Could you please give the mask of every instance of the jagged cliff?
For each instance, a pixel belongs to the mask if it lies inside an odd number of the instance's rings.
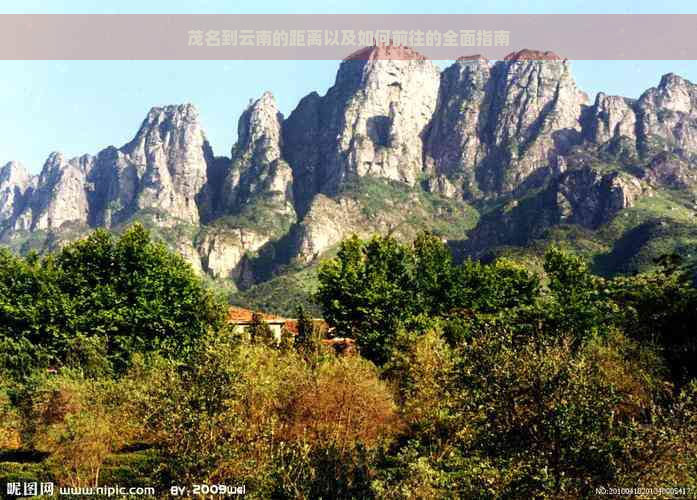
[[[442,77],[437,109],[429,136],[426,164],[433,169],[432,188],[447,196],[462,196],[471,199],[484,195],[491,196],[514,191],[537,174],[546,174],[556,155],[564,153],[581,139],[581,111],[587,97],[577,89],[570,72],[569,63],[554,54],[524,50],[510,55],[504,60],[491,65],[481,56],[462,58],[445,70]]]
[[[343,182],[357,176],[372,176],[399,181],[411,186],[415,185],[422,171],[423,139],[435,109],[439,82],[439,72],[432,63],[408,48],[394,47],[378,47],[358,54],[341,64],[333,87],[322,98],[314,92],[303,99],[284,124],[284,155],[293,169],[296,180],[296,204],[305,212],[316,193],[335,194]]]
[[[0,168],[0,227],[4,224],[22,227],[25,225],[30,225],[31,221],[21,221],[19,215],[23,212],[29,201],[36,185],[36,178],[29,175],[22,165],[16,162],[10,162]]]
[[[599,93],[592,102],[576,87],[568,61],[550,52],[522,50],[493,63],[480,55],[461,57],[442,71],[410,48],[383,46],[361,50],[340,64],[334,85],[322,96],[313,91],[284,119],[272,94],[265,92],[241,113],[230,157],[214,156],[194,106],[190,104],[152,108],[129,144],[70,159],[53,152],[35,177],[14,161],[0,168],[0,242],[19,251],[49,249],[99,226],[118,230],[135,219],[146,222],[156,234],[181,253],[200,271],[245,287],[269,277],[291,263],[313,263],[352,231],[364,235],[379,231],[408,239],[419,229],[434,229],[472,256],[502,245],[524,245],[564,225],[601,233],[619,217],[643,210],[643,224],[663,201],[689,222],[697,205],[697,85],[670,73],[637,100]]]
[[[266,92],[243,113],[238,124],[238,140],[232,152],[231,166],[222,189],[222,204],[221,208],[224,213],[233,213],[242,211],[251,204],[259,201],[259,197],[264,196],[278,214],[286,215],[291,219],[296,218],[292,197],[293,177],[291,168],[281,155],[282,145],[281,131],[283,118],[271,93]]]

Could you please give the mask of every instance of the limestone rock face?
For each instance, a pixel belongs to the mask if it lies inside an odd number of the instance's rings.
[[[557,191],[557,205],[560,211],[560,218],[561,222],[578,224],[593,229],[610,220],[620,210],[633,206],[636,200],[643,194],[645,190],[640,181],[632,176],[615,172],[604,175],[590,167],[567,171],[559,181]]]
[[[662,152],[653,157],[649,164],[649,168],[644,171],[645,179],[653,185],[660,186],[664,186],[675,189],[686,189],[697,185],[697,169],[689,159],[682,155],[678,155],[667,152]]]
[[[319,193],[315,198],[309,210],[297,230],[296,237],[296,256],[302,262],[311,262],[332,246],[339,243],[343,239],[352,231],[360,233],[358,229],[360,225],[359,221],[363,218],[359,204],[355,200],[348,198],[333,199]]]
[[[30,196],[35,184],[35,180],[28,173],[21,164],[14,162],[9,162],[0,168],[0,232],[5,223],[13,219],[22,212]]]
[[[44,230],[60,228],[65,222],[73,222],[86,223],[88,218],[89,210],[87,195],[87,184],[86,177],[93,164],[93,157],[85,156],[67,161],[61,153],[54,152],[48,157],[39,176],[36,189],[32,194],[30,203],[25,209],[24,213],[19,216],[15,224],[16,229]],[[28,227],[29,217],[27,211],[31,211],[31,221]]]
[[[637,101],[626,98],[599,93],[594,104],[589,110],[585,121],[584,134],[585,138],[594,143],[601,144],[620,139],[641,153],[642,157],[649,160],[666,152],[673,152],[684,156],[697,153],[697,86],[674,74],[667,74],[662,77],[658,86],[647,90]]]
[[[435,174],[428,182],[432,189],[447,196],[462,195],[466,198],[504,194],[514,191],[526,182],[541,176],[548,176],[557,157],[582,140],[582,111],[588,96],[578,90],[571,75],[569,63],[552,53],[524,50],[510,55],[491,66],[480,56],[462,58],[444,72],[442,76],[437,108],[429,134],[425,165]]]
[[[513,191],[532,175],[548,166],[553,158],[581,140],[581,115],[587,96],[577,88],[570,71],[569,63],[552,53],[543,53],[526,50],[511,54],[493,68],[492,75],[496,81],[489,113],[490,147],[486,170],[482,178],[484,190],[502,193]]]
[[[201,237],[197,245],[197,251],[201,257],[202,269],[215,278],[230,278],[236,281],[245,278],[244,273],[249,270],[244,266],[245,257],[248,252],[254,252],[258,250],[269,241],[269,237],[254,231],[242,229],[210,228]]]
[[[470,199],[479,193],[476,177],[476,168],[485,158],[487,151],[485,141],[488,108],[487,95],[490,90],[490,68],[487,60],[479,56],[460,59],[442,73],[437,106],[427,141],[425,161],[427,169],[431,176],[429,186],[431,190],[449,197],[463,196]]]
[[[300,214],[304,214],[316,193],[320,192],[326,178],[326,171],[323,160],[333,154],[334,144],[331,131],[328,130],[328,107],[324,106],[324,100],[317,92],[313,92],[302,99],[283,125],[283,157],[288,161],[292,168],[294,181],[293,188],[293,196],[296,209]]]
[[[671,73],[636,100],[599,93],[591,107],[572,79],[569,62],[550,52],[518,51],[493,64],[481,56],[462,57],[441,73],[432,63],[409,48],[378,46],[359,51],[340,65],[333,85],[323,97],[314,92],[304,97],[285,121],[271,93],[265,93],[242,113],[230,158],[213,156],[195,108],[189,104],[152,108],[130,143],[69,160],[56,152],[48,158],[40,175],[33,177],[13,162],[0,168],[0,237],[5,244],[15,234],[14,249],[24,245],[29,231],[45,231],[47,240],[60,241],[85,233],[89,227],[115,227],[141,217],[156,227],[155,233],[187,258],[197,270],[241,284],[271,274],[293,260],[310,263],[353,232],[365,236],[375,233],[410,236],[417,228],[442,229],[454,239],[463,238],[475,220],[463,200],[476,201],[481,210],[478,227],[467,239],[483,251],[499,243],[522,244],[558,223],[572,223],[595,229],[654,188],[694,189],[697,185],[697,86]],[[432,193],[455,199],[446,201]]]
[[[109,147],[98,153],[88,177],[93,188],[90,193],[90,225],[110,227],[127,220],[140,210],[146,209],[156,211],[170,220],[165,224],[172,224],[174,220],[195,224],[199,223],[201,216],[199,206],[206,192],[207,174],[213,163],[213,155],[200,124],[196,108],[189,104],[151,109],[133,140],[121,148]]]
[[[37,177],[31,178],[14,163],[4,167],[0,174],[0,225],[4,226],[2,237],[10,236],[7,231],[28,231],[45,230],[51,234],[50,241],[62,240],[57,231],[67,223],[72,223],[74,228],[109,227],[128,220],[140,211],[153,211],[155,223],[162,227],[171,227],[181,222],[196,224],[200,221],[198,203],[206,188],[207,174],[213,157],[198,120],[198,113],[191,104],[152,109],[133,140],[119,149],[110,146],[94,156],[86,155],[68,160],[60,153],[51,153]]]
[[[134,139],[120,150],[124,157],[118,164],[124,174],[124,183],[128,184],[133,171],[139,180],[134,202],[137,209],[154,208],[164,211],[173,217],[192,223],[199,223],[199,214],[197,200],[206,184],[208,164],[213,158],[212,152],[200,125],[196,108],[189,104],[151,109]],[[127,174],[124,170],[130,170]]]
[[[263,197],[267,207],[279,213],[294,217],[293,194],[292,190],[293,180],[291,167],[281,158],[282,139],[281,132],[283,118],[271,93],[267,92],[247,108],[240,118],[238,126],[238,140],[233,150],[231,168],[224,185],[223,198],[226,212],[238,212],[248,204],[252,203]]]
[[[335,84],[324,97],[312,94],[303,99],[284,125],[284,155],[293,168],[296,180],[296,201],[303,210],[308,207],[312,192],[335,193],[345,179],[355,176],[373,176],[401,181],[414,186],[423,167],[422,159],[424,134],[435,110],[439,83],[439,72],[432,63],[407,48],[387,46],[371,48],[342,63],[338,71]]]
[[[89,174],[89,180],[94,188],[90,194],[91,210],[89,223],[93,226],[100,226],[111,227],[116,224],[127,219],[134,214],[137,209],[137,202],[143,173],[143,169],[132,162],[130,157],[121,150],[111,146],[99,152],[96,158],[94,167]]]
[[[198,275],[202,275],[204,272],[200,256],[196,248],[188,241],[178,241],[173,245],[173,249],[177,252],[191,265],[193,269]]]
[[[521,200],[515,198],[483,216],[476,228],[470,232],[463,248],[471,255],[481,255],[497,245],[525,245],[536,238],[542,237],[547,229],[560,223],[575,224],[593,230],[610,221],[617,213],[626,208],[632,207],[641,196],[651,195],[651,188],[637,178],[626,173],[614,172],[604,173],[591,166],[577,166],[564,171],[545,188]]]
[[[637,104],[637,112],[639,116],[638,133],[641,143],[641,149],[645,154],[672,148],[678,148],[691,153],[697,153],[697,86],[686,80],[674,74],[667,74],[662,77],[658,87],[647,90],[640,98]]]
[[[609,96],[601,92],[597,96],[595,102],[590,111],[587,133],[588,139],[595,143],[601,144],[620,137],[626,137],[636,141],[636,114],[634,108],[634,102],[629,99],[618,96]]]

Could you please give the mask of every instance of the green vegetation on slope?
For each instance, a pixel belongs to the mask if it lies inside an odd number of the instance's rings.
[[[379,178],[363,177],[346,182],[337,196],[358,201],[362,217],[344,230],[347,236],[353,233],[378,233],[384,230],[401,241],[412,241],[420,232],[429,231],[447,239],[461,240],[466,238],[467,232],[475,226],[478,219],[478,212],[465,202],[449,199],[397,182]],[[320,311],[310,298],[317,285],[317,269],[321,261],[333,257],[338,249],[336,245],[327,250],[310,264],[291,262],[280,266],[276,255],[272,254],[263,261],[263,256],[257,260],[256,265],[275,271],[266,273],[266,279],[244,290],[237,291],[231,295],[231,303],[253,309],[257,308],[284,315],[291,315],[297,304],[302,304],[316,315]]]
[[[528,193],[525,197],[492,207],[482,217],[483,225],[477,232],[479,247],[485,247],[476,254],[486,261],[499,257],[506,256],[522,262],[531,269],[538,268],[541,258],[549,247],[555,245],[566,249],[591,261],[594,272],[606,276],[627,273],[649,271],[656,268],[655,260],[662,255],[676,253],[688,262],[697,263],[697,210],[688,191],[660,189],[638,198],[633,206],[619,211],[616,215],[596,229],[588,229],[579,225],[558,223],[553,200],[549,199],[545,190],[536,190]]]
[[[247,289],[233,293],[230,297],[231,304],[254,310],[261,310],[287,317],[292,317],[297,306],[301,305],[314,316],[320,316],[321,310],[313,300],[312,296],[317,286],[318,282],[316,274],[317,270],[317,263],[306,267],[295,266],[290,269],[284,269],[279,275],[261,283],[254,285]]]
[[[265,197],[258,196],[252,202],[243,206],[239,214],[235,215],[225,215],[215,219],[210,224],[214,227],[234,228],[249,229],[267,235],[272,239],[278,239],[289,230],[293,222],[293,215],[289,213],[283,213],[283,207],[280,207],[271,194],[266,194]]]
[[[413,239],[419,231],[427,230],[450,239],[462,239],[466,237],[467,232],[477,224],[478,212],[465,202],[446,198],[424,191],[418,187],[412,188],[403,183],[384,179],[369,177],[360,177],[347,182],[343,185],[339,196],[349,197],[358,201],[367,220],[384,219],[391,220],[392,232],[408,234],[408,239]]]

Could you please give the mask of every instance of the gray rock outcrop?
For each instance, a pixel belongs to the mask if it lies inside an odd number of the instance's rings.
[[[569,62],[550,52],[524,50],[511,54],[491,67],[479,56],[462,58],[443,73],[437,109],[428,141],[426,164],[434,169],[436,176],[429,182],[434,190],[448,196],[463,194],[467,199],[481,194],[490,196],[512,192],[534,177],[547,174],[554,159],[582,140],[582,112],[587,96],[577,88],[571,75]]]
[[[334,245],[338,243],[350,233],[361,233],[361,222],[364,218],[360,206],[355,200],[348,198],[340,198],[335,200],[320,193],[314,199],[311,206],[303,220],[296,229],[295,240],[296,248],[294,252],[301,262],[310,262],[317,258]],[[363,228],[369,229],[364,223]]]
[[[239,119],[238,128],[238,140],[232,152],[231,168],[224,183],[223,200],[226,214],[242,211],[247,204],[253,204],[257,201],[263,201],[263,209],[275,211],[279,214],[295,218],[292,189],[293,181],[292,170],[286,161],[281,157],[282,141],[281,131],[283,118],[271,93],[267,92],[248,107]]]
[[[39,176],[34,180],[23,179],[19,184],[20,197],[15,194],[10,210],[8,192],[3,207],[3,217],[13,219],[12,224],[15,229],[32,230],[47,230],[60,228],[65,222],[74,222],[87,225],[111,227],[117,223],[125,221],[140,210],[156,210],[169,218],[195,224],[200,220],[197,202],[206,184],[206,174],[212,154],[199,123],[197,110],[191,105],[152,108],[133,140],[121,148],[109,147],[94,156],[86,155],[68,160],[60,153],[52,153],[47,159]],[[22,199],[22,211],[17,211],[18,199]],[[8,171],[17,171],[16,166]]]
[[[634,109],[635,104],[632,100],[618,96],[610,96],[600,92],[596,97],[595,103],[590,110],[586,132],[587,138],[594,143],[601,144],[620,137],[626,137],[636,141],[636,113]]]
[[[28,201],[35,186],[36,179],[31,176],[24,168],[21,164],[11,161],[0,168],[0,233],[5,223],[14,219],[23,211]]]
[[[510,55],[495,68],[496,87],[490,115],[490,151],[487,161],[487,170],[482,182],[486,190],[498,192],[511,192],[539,170],[549,167],[550,162],[557,154],[566,152],[570,146],[579,143],[581,139],[581,118],[582,108],[588,97],[577,88],[570,71],[569,62],[552,53],[524,50]]]
[[[640,143],[640,149],[645,155],[673,148],[678,148],[690,153],[697,153],[697,86],[688,81],[674,74],[666,74],[662,78],[658,86],[647,90],[640,98],[637,104],[638,124],[638,139]]]
[[[0,239],[39,230],[50,241],[63,241],[58,233],[66,227],[65,240],[95,227],[115,228],[141,217],[157,228],[162,239],[186,257],[196,269],[218,278],[249,284],[260,267],[282,255],[269,269],[277,269],[293,260],[308,263],[321,256],[349,234],[397,233],[441,222],[446,217],[453,228],[467,216],[463,199],[483,208],[479,226],[470,236],[475,245],[519,243],[558,223],[576,224],[594,230],[656,188],[694,189],[697,183],[697,86],[671,73],[636,100],[599,93],[591,106],[572,78],[568,61],[552,53],[522,49],[493,64],[481,56],[462,57],[441,73],[434,64],[408,47],[380,46],[361,50],[340,64],[333,86],[322,96],[315,92],[304,97],[285,121],[271,93],[265,93],[242,112],[230,158],[214,156],[192,104],[152,108],[132,140],[119,148],[110,146],[96,154],[67,159],[58,153],[51,154],[37,177],[12,162],[0,168]],[[472,217],[470,225],[457,227],[463,236],[475,223]]]
[[[241,229],[217,228],[208,228],[200,237],[196,248],[201,260],[202,269],[214,278],[232,279],[238,283],[241,279],[247,281],[245,274],[248,270],[245,266],[245,260],[248,255],[258,250],[264,245],[270,241],[269,237],[256,231]]]
[[[303,212],[307,209],[314,193],[335,194],[344,181],[354,176],[372,176],[401,181],[409,185],[415,185],[423,168],[422,160],[424,135],[435,109],[439,84],[439,72],[432,63],[406,47],[378,46],[361,51],[341,64],[333,87],[322,97],[314,93],[303,99],[284,124],[284,156],[293,168],[296,184],[296,202]]]
[[[197,201],[206,185],[208,165],[213,159],[212,151],[200,125],[198,112],[192,104],[151,109],[134,139],[118,151],[114,168],[120,187],[122,179],[126,190],[118,189],[112,190],[121,195],[125,190],[128,196],[137,178],[137,184],[132,200],[124,205],[132,205],[137,209],[159,209],[173,217],[194,224],[199,222],[200,217]]]
[[[560,222],[578,224],[588,228],[593,229],[610,220],[621,210],[633,206],[638,198],[644,193],[645,189],[641,182],[633,176],[616,172],[604,174],[590,167],[585,167],[580,169],[570,170],[563,174],[556,187],[557,193],[557,206],[560,217]]]
[[[47,159],[38,178],[36,188],[33,192],[29,203],[15,221],[15,229],[33,230],[43,230],[56,229],[69,222],[86,223],[89,212],[89,206],[87,196],[87,174],[93,163],[93,158],[87,155],[67,161],[61,153],[53,152]]]
[[[425,159],[425,166],[431,177],[429,184],[431,190],[449,197],[461,196],[467,198],[477,197],[480,193],[475,171],[487,155],[485,139],[489,106],[488,102],[491,91],[490,68],[488,61],[480,56],[462,57],[442,73],[437,106],[427,141]]]

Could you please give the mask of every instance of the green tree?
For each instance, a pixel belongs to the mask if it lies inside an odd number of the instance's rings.
[[[316,298],[322,305],[325,319],[342,334],[357,339],[362,355],[380,364],[387,360],[400,324],[415,313],[416,304],[413,298],[413,264],[412,253],[392,237],[375,237],[366,242],[354,236],[342,242],[337,257],[322,264],[318,274],[320,283]]]
[[[222,309],[182,257],[168,250],[163,244],[153,242],[148,233],[141,225],[135,224],[117,240],[106,231],[98,230],[86,239],[68,246],[56,255],[55,264],[58,275],[58,283],[62,291],[73,299],[76,331],[104,332],[108,339],[110,352],[127,358],[130,351],[161,350],[169,354],[187,354],[208,328],[221,326]]]
[[[56,359],[57,346],[67,341],[68,333],[65,328],[66,318],[72,317],[72,305],[70,299],[63,294],[57,282],[53,262],[50,258],[43,263],[33,254],[24,259],[15,256],[5,249],[0,249],[0,370],[5,369],[14,374],[26,376],[37,366],[46,366]]]
[[[691,276],[669,268],[655,272],[629,276],[619,276],[609,282],[607,288],[608,297],[618,305],[615,321],[634,338],[642,342],[654,345],[660,348],[672,373],[673,380],[680,386],[697,377],[697,291],[691,281]]]
[[[486,265],[468,259],[456,269],[456,284],[454,304],[459,309],[469,309],[480,312],[491,313],[525,304],[531,304],[539,298],[540,286],[540,281],[538,276],[527,271],[522,265],[506,259],[499,259],[493,263]]]
[[[384,364],[397,346],[400,331],[407,330],[422,334],[431,327],[434,319],[459,309],[493,312],[533,302],[539,293],[539,278],[513,262],[501,261],[487,266],[468,260],[462,266],[455,265],[449,249],[440,239],[429,233],[422,233],[411,246],[401,244],[391,237],[374,237],[366,242],[355,236],[342,242],[337,257],[322,264],[318,274],[320,285],[315,299],[322,305],[325,319],[342,334],[356,339],[362,354],[378,364]]]
[[[615,305],[606,299],[604,280],[591,274],[586,263],[579,257],[568,253],[556,248],[552,248],[545,254],[544,269],[549,280],[548,288],[550,293],[543,305],[543,311],[548,330],[554,325],[556,329],[571,333],[574,337],[578,341],[590,336],[596,335],[611,323],[616,311]]]
[[[318,327],[302,305],[296,307],[297,331],[293,339],[293,343],[297,351],[310,363],[314,365],[320,360],[322,352],[321,338],[322,334],[319,327]]]
[[[182,257],[167,250],[163,244],[153,242],[148,233],[141,225],[135,224],[117,239],[105,230],[97,230],[86,238],[70,244],[55,254],[42,259],[31,257],[22,260],[3,251],[0,255],[0,342],[5,348],[3,363],[20,371],[27,355],[32,357],[29,367],[51,363],[64,364],[68,358],[81,359],[105,356],[118,370],[127,365],[132,353],[157,350],[169,356],[181,357],[190,354],[198,339],[210,328],[218,328],[223,322],[223,306],[204,285]]]
[[[436,315],[444,313],[459,305],[457,301],[459,297],[457,291],[459,284],[457,280],[456,269],[450,249],[443,243],[441,239],[431,233],[423,232],[417,236],[413,244],[414,269],[413,274],[413,289],[419,312],[426,312],[432,315]]]

